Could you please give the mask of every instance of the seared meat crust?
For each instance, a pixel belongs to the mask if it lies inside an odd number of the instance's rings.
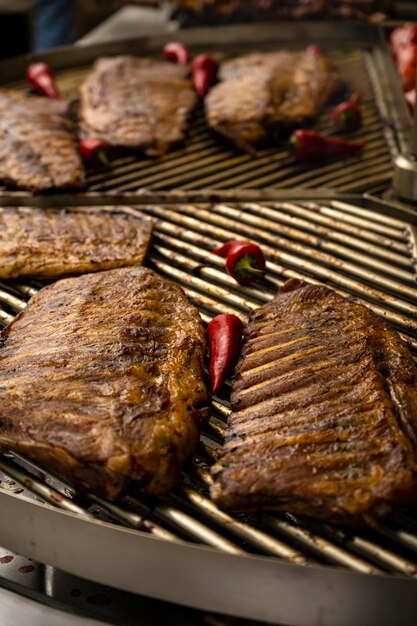
[[[234,510],[280,509],[331,521],[355,524],[372,521],[394,508],[414,500],[417,490],[417,368],[408,350],[396,332],[366,307],[340,296],[329,288],[290,280],[273,300],[256,311],[246,331],[246,339],[238,367],[232,395],[232,413],[229,420],[227,439],[218,462],[213,468],[214,484],[211,497],[222,507]]]
[[[315,118],[322,107],[340,84],[338,76],[328,60],[324,56],[302,52],[279,51],[268,53],[254,53],[225,62],[220,71],[221,82],[212,88],[205,100],[206,117],[209,125],[215,130],[229,138],[240,148],[249,151],[268,140],[272,132],[289,127],[293,127]]]
[[[151,236],[153,223],[149,218],[140,219],[120,213],[100,212],[59,211],[24,208],[0,208],[0,279],[7,279],[25,277],[54,279],[64,276],[134,265],[140,265],[145,259]]]
[[[178,480],[181,467],[197,444],[201,419],[205,411],[198,408],[207,398],[203,377],[203,357],[205,353],[205,334],[199,314],[180,288],[143,267],[117,269],[62,280],[41,290],[29,303],[27,308],[0,335],[0,444],[2,448],[18,451],[58,471],[86,489],[111,499],[118,498],[130,484],[149,494],[167,493]]]
[[[83,164],[78,151],[78,142],[73,121],[68,116],[68,103],[43,97],[31,96],[12,91],[0,91],[0,179],[22,189],[37,193],[54,189],[65,189],[76,190],[85,187],[85,174]]]
[[[120,56],[111,58],[101,58],[95,63],[91,72],[80,88],[80,123],[82,134],[103,139],[112,145],[140,150],[151,156],[159,156],[184,139],[190,114],[197,104],[197,99],[190,80],[187,78],[188,68],[170,63],[129,56]]]

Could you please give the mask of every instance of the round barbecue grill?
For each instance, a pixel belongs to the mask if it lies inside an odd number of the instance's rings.
[[[28,596],[116,623],[138,623],[137,611],[141,605],[149,623],[164,623],[165,610],[154,598],[189,608],[170,607],[174,624],[241,624],[228,616],[290,626],[370,626],[415,625],[417,610],[417,515],[413,508],[374,528],[354,531],[283,513],[270,512],[254,515],[228,515],[217,508],[208,497],[209,469],[222,440],[230,408],[227,384],[224,394],[212,398],[212,416],[201,437],[196,456],[185,466],[181,483],[167,498],[148,499],[129,492],[119,503],[111,503],[73,488],[65,479],[14,453],[0,454],[0,530],[4,549],[0,553],[2,585],[21,590],[25,578]],[[220,312],[238,313],[242,318],[270,299],[285,280],[294,277],[330,285],[340,293],[354,295],[397,328],[413,353],[417,355],[417,253],[414,209],[360,193],[367,185],[386,188],[392,167],[391,160],[406,143],[409,120],[404,106],[395,107],[398,90],[390,64],[382,76],[379,69],[388,59],[377,30],[363,25],[348,36],[340,25],[339,39],[333,42],[318,23],[294,29],[292,46],[305,39],[320,41],[320,33],[335,60],[349,68],[367,90],[369,162],[311,172],[294,170],[281,154],[277,158],[301,186],[288,192],[269,166],[274,153],[263,154],[261,164],[224,154],[224,145],[215,145],[213,161],[197,155],[206,153],[209,137],[198,119],[197,135],[180,155],[174,153],[154,165],[130,156],[120,157],[109,172],[90,171],[90,188],[86,194],[34,197],[5,188],[1,190],[0,205],[38,205],[58,209],[70,206],[83,211],[100,210],[136,212],[137,208],[158,220],[147,264],[181,285],[199,309],[205,323]],[[239,287],[225,272],[221,259],[208,253],[220,240],[248,238],[261,243],[268,259],[268,281],[253,287]],[[125,45],[75,50],[71,59],[60,53],[50,58],[62,69],[61,84],[70,92],[94,56],[123,49]],[[42,284],[14,282],[0,285],[0,322],[4,327],[23,309]],[[259,29],[244,28],[219,31],[220,44],[238,51],[261,40]],[[4,75],[9,85],[22,75],[23,60],[10,63]],[[150,42],[136,42],[135,51],[145,53],[160,47],[162,37]],[[202,46],[208,34],[189,31],[183,37]],[[142,175],[154,178],[146,192],[137,193]],[[204,168],[204,185],[190,170]],[[216,191],[199,191],[214,177]],[[316,189],[326,182],[339,190]],[[205,617],[192,609],[210,612]],[[237,192],[235,185],[247,180]]]
[[[2,540],[7,547],[70,573],[123,590],[190,606],[274,623],[331,625],[414,623],[417,562],[417,525],[412,510],[374,529],[353,532],[285,514],[269,513],[256,516],[230,516],[218,510],[206,495],[210,479],[208,469],[223,435],[229,408],[227,395],[212,398],[213,417],[201,437],[200,447],[193,461],[185,468],[182,484],[168,497],[149,501],[129,493],[121,503],[109,503],[89,494],[80,493],[62,479],[16,454],[5,454],[0,457],[3,486],[0,525]],[[315,195],[301,201],[196,203],[190,204],[147,204],[144,197],[140,210],[159,219],[148,263],[157,271],[181,283],[207,322],[215,313],[229,311],[243,316],[272,297],[274,291],[286,278],[306,276],[311,280],[328,282],[342,294],[353,293],[397,327],[413,351],[417,351],[416,244],[414,228],[403,221],[385,214],[401,210],[386,204],[357,197],[328,200]],[[261,288],[237,288],[224,271],[220,259],[206,253],[220,239],[250,235],[261,242],[269,258],[268,270],[269,284]],[[2,322],[7,324],[37,290],[38,284],[1,285]],[[35,494],[36,500],[10,496],[11,491]]]

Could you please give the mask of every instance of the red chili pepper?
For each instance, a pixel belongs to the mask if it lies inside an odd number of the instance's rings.
[[[315,161],[333,157],[344,157],[356,155],[361,152],[366,144],[364,142],[352,141],[348,141],[335,137],[321,134],[314,131],[304,130],[296,130],[291,136],[289,142],[290,148],[294,153],[297,161],[305,163],[310,163]]]
[[[56,85],[53,74],[49,66],[45,63],[37,63],[31,65],[27,68],[26,77],[29,83],[40,93],[54,99],[59,99],[60,97],[59,91]]]
[[[226,259],[226,268],[228,273],[241,285],[249,284],[265,273],[266,263],[265,258],[259,246],[253,243],[245,241],[239,241],[230,246]]]
[[[94,138],[81,138],[79,142],[79,148],[81,154],[85,160],[91,163],[100,163],[103,165],[109,165],[111,148],[105,141]]]
[[[417,24],[406,24],[406,25],[393,29],[390,36],[391,47],[395,58],[396,58],[400,49],[406,47],[410,47],[410,45],[417,44]]]
[[[414,88],[416,83],[417,63],[417,44],[412,44],[409,46],[401,48],[397,51],[397,65],[399,74],[403,85],[404,91],[408,91]]]
[[[182,43],[176,42],[169,42],[164,46],[163,53],[165,59],[174,63],[182,65],[186,65],[190,60],[190,55],[189,51]]]
[[[414,111],[416,102],[416,91],[417,90],[413,89],[405,93],[405,98],[410,111],[413,115]]]
[[[212,388],[212,393],[217,393],[221,388],[228,375],[232,372],[234,366],[238,358],[240,350],[240,343],[243,332],[243,325],[240,319],[236,315],[230,314],[220,314],[211,320],[207,327],[210,351],[209,371]]]
[[[201,54],[194,59],[192,65],[192,78],[195,90],[200,97],[206,95],[209,89],[213,84],[217,76],[219,65],[215,59],[205,54]]]
[[[349,133],[358,130],[362,125],[362,115],[359,104],[364,95],[360,92],[355,92],[349,99],[348,101],[342,103],[335,107],[332,113],[332,121],[335,127],[341,132]]]
[[[218,248],[214,250],[213,249],[213,254],[215,254],[221,257],[226,258],[232,246],[233,246],[238,243],[242,242],[238,240],[230,240]]]
[[[320,46],[316,45],[311,45],[306,48],[306,53],[315,56],[322,56],[323,54],[323,52]]]

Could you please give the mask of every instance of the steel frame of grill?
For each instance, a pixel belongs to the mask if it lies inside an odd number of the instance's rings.
[[[274,623],[343,626],[352,624],[352,597],[359,608],[354,624],[413,624],[416,607],[417,524],[411,512],[373,530],[354,532],[282,514],[267,513],[257,517],[230,516],[218,510],[206,495],[210,479],[207,469],[220,442],[229,410],[226,394],[212,399],[213,416],[201,439],[200,447],[192,463],[185,469],[183,483],[167,498],[150,502],[128,494],[122,503],[109,503],[87,494],[77,494],[71,485],[18,455],[0,455],[0,471],[51,507],[0,491],[0,533],[9,548],[83,577],[127,590],[191,606]],[[258,200],[251,194],[239,203],[234,193],[221,200],[210,193],[195,195],[194,202],[184,202],[184,194],[166,194],[162,203],[158,197],[141,195],[138,209],[158,219],[149,258],[149,265],[180,283],[200,309],[206,322],[218,311],[238,312],[242,317],[271,297],[277,286],[290,276],[306,276],[311,280],[329,283],[342,293],[353,293],[395,325],[417,355],[416,257],[415,214],[405,206],[357,196],[294,192],[286,197],[276,193],[277,200]],[[226,274],[219,258],[206,252],[232,235],[245,236],[250,230],[251,238],[261,242],[268,256],[268,282],[261,286],[240,288]],[[0,286],[0,320],[4,326],[18,313],[40,285],[22,282]],[[91,509],[95,508],[115,524],[98,521]],[[65,198],[58,204],[49,202],[51,207],[63,209]],[[31,534],[27,535],[27,516],[31,518]],[[117,209],[136,214],[136,207]],[[79,210],[99,210],[93,205]]]

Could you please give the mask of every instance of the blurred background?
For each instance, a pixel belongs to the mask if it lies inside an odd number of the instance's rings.
[[[387,19],[417,19],[417,1],[374,0],[141,0],[134,2],[119,0],[0,0],[0,55],[2,59],[35,50],[41,50],[73,42],[98,28],[105,39],[106,29],[116,34],[134,36],[207,24],[211,25],[268,20],[317,19],[354,19],[376,21]]]

